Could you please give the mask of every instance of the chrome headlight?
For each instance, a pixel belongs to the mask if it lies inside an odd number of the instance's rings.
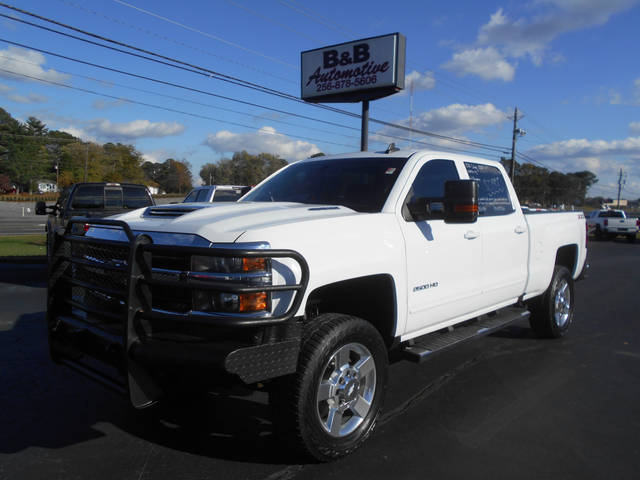
[[[231,257],[209,256],[193,256],[191,260],[191,269],[193,278],[204,281],[223,281],[235,285],[258,286],[271,284],[272,277],[271,268],[271,259],[264,257]],[[270,310],[271,296],[269,292],[238,293],[210,290],[195,290],[194,295],[194,308],[201,311],[210,311],[232,313],[244,313],[266,311]]]

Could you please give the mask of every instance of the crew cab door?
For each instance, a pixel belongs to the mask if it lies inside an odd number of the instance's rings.
[[[488,307],[518,298],[524,291],[528,270],[528,261],[529,241],[528,228],[524,215],[518,205],[514,205],[515,192],[509,188],[501,170],[495,166],[478,162],[464,161],[464,167],[469,178],[478,182],[478,213],[477,228],[482,237],[481,272],[482,295],[484,306]]]
[[[454,161],[445,159],[433,159],[417,164],[407,185],[401,195],[402,203],[397,213],[406,246],[407,290],[408,313],[405,334],[428,329],[478,309],[481,301],[480,270],[482,240],[475,224],[444,224],[444,185],[446,181],[460,179],[458,167]],[[427,198],[430,212],[426,220],[414,221],[408,205],[416,198]]]

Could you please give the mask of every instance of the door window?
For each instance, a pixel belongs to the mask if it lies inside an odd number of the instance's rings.
[[[505,182],[503,176],[498,168],[488,165],[465,162],[464,164],[470,179],[477,181],[479,185],[478,196],[478,208],[479,216],[493,216],[510,214],[515,211]]]
[[[209,189],[207,188],[203,189],[201,189],[198,193],[197,197],[195,201],[198,202],[206,202],[208,198]]]
[[[426,201],[429,213],[428,219],[444,219],[444,190],[445,182],[451,180],[458,180],[459,176],[454,162],[450,160],[437,159],[429,161],[423,165],[417,175],[405,200],[403,208],[403,217],[408,221],[412,221],[408,206],[410,203]]]
[[[192,190],[183,201],[183,203],[195,202],[198,192],[198,190]]]

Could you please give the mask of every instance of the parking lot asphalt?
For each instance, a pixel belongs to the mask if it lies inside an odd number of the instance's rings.
[[[378,428],[367,444],[353,455],[331,464],[305,464],[290,454],[288,446],[273,439],[265,393],[244,397],[187,400],[180,406],[165,407],[154,420],[131,410],[123,399],[49,361],[46,345],[44,267],[0,263],[0,479],[166,479],[245,478],[249,479],[336,478],[372,479],[409,478],[636,479],[640,470],[640,340],[638,292],[640,285],[640,243],[615,242],[590,242],[590,277],[576,285],[577,303],[576,320],[568,337],[558,340],[538,340],[524,322],[440,356],[424,364],[397,363],[391,366],[386,406]]]

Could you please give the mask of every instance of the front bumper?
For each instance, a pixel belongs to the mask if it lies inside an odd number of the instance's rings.
[[[171,386],[168,377],[201,376],[204,383],[237,379],[249,384],[292,373],[296,370],[300,340],[300,322],[293,316],[300,306],[308,281],[308,267],[303,257],[296,252],[283,250],[246,250],[154,245],[148,235],[135,235],[123,221],[75,218],[70,221],[64,232],[55,232],[50,259],[47,314],[50,350],[53,360],[75,369],[108,387],[128,394],[134,407],[144,407],[154,402]],[[235,283],[195,280],[188,274],[158,278],[153,267],[155,255],[167,254],[263,257],[294,260],[300,268],[300,281],[296,284],[255,286]],[[256,291],[291,292],[291,300],[287,309],[279,314],[221,314],[212,312],[180,311],[175,312],[154,308],[154,289],[160,287],[156,292],[175,290],[187,291],[191,288],[249,293]],[[128,242],[95,239],[73,234],[75,224],[104,225],[122,229],[127,235]]]

